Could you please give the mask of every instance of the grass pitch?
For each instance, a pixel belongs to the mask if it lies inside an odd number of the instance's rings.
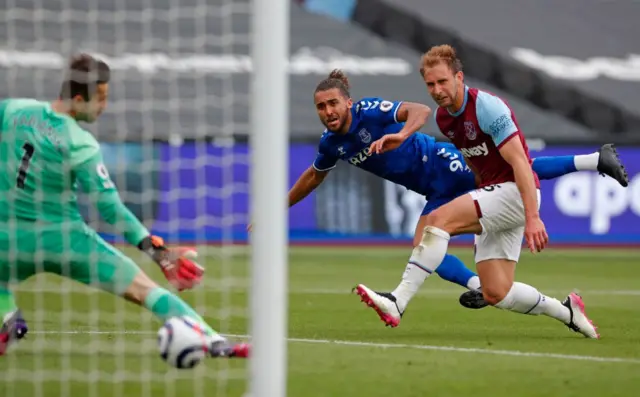
[[[288,395],[297,397],[360,396],[446,397],[465,396],[519,397],[536,396],[635,396],[640,385],[640,251],[610,250],[549,250],[535,256],[524,252],[516,277],[561,300],[575,288],[584,296],[589,316],[596,321],[603,339],[587,340],[551,318],[518,315],[490,308],[474,311],[462,308],[456,299],[465,290],[433,276],[425,282],[420,294],[412,301],[398,329],[386,328],[371,309],[366,308],[350,290],[358,282],[380,290],[394,289],[401,276],[410,250],[394,248],[322,248],[291,248],[290,260]],[[159,323],[145,311],[111,296],[53,276],[41,275],[16,288],[18,302],[29,322],[32,333],[5,357],[0,358],[0,397],[96,397],[127,396],[156,397],[191,396],[244,397],[246,390],[247,362],[242,360],[208,361],[192,371],[171,369],[159,358],[155,343]],[[201,262],[208,268],[204,287],[181,296],[196,307],[216,329],[239,338],[246,337],[248,326],[248,257],[238,247],[223,250],[204,247]],[[159,271],[135,250],[126,250],[155,280],[164,280]],[[453,250],[471,265],[471,249]]]

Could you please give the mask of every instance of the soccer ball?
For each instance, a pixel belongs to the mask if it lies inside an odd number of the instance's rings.
[[[158,332],[158,346],[162,359],[172,366],[181,369],[187,369],[192,368],[199,364],[207,355],[209,349],[210,337],[204,327],[192,318],[183,316],[171,318],[165,322]]]

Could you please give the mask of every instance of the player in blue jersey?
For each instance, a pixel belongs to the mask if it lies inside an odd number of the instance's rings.
[[[420,128],[431,111],[427,106],[408,102],[392,102],[379,98],[366,98],[354,103],[350,96],[348,79],[341,71],[335,70],[317,86],[314,97],[319,118],[327,128],[322,135],[315,161],[299,178],[289,192],[289,205],[293,206],[307,196],[320,185],[339,160],[344,160],[350,164],[423,195],[428,199],[416,228],[414,246],[419,244],[426,215],[440,206],[476,188],[475,176],[468,168],[462,155],[452,144],[437,142],[433,137],[419,133],[411,134]],[[541,179],[549,179],[580,170],[597,171],[615,178],[623,185],[627,184],[626,175],[614,149],[606,144],[598,153],[577,156],[541,157],[532,163]],[[473,291],[480,287],[479,278],[456,257],[448,254],[436,271],[443,279],[460,285]],[[478,308],[486,306],[481,295],[462,295],[470,299],[460,301],[465,307]],[[398,132],[406,133],[408,137],[404,140],[395,140]],[[382,149],[396,148],[381,154],[375,154]]]

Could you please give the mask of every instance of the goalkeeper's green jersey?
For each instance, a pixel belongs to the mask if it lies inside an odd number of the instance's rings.
[[[33,227],[45,228],[58,226],[62,223],[84,222],[78,207],[76,194],[78,185],[92,197],[105,221],[121,230],[126,240],[136,246],[149,232],[124,205],[104,165],[99,143],[89,132],[81,128],[72,117],[54,111],[50,103],[31,99],[9,99],[0,102],[0,160],[2,164],[0,171],[0,228],[14,222],[18,228]]]

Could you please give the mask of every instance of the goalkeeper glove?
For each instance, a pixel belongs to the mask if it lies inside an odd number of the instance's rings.
[[[147,236],[138,244],[138,248],[152,258],[160,267],[168,281],[179,291],[193,288],[201,282],[205,269],[198,264],[193,260],[197,257],[197,253],[194,248],[184,247],[169,248],[165,246],[163,239],[157,236]]]

